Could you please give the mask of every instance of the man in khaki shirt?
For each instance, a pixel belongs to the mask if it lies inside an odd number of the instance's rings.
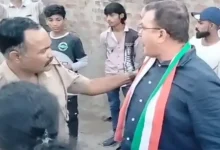
[[[46,30],[49,31],[49,28],[46,23],[45,18],[43,14],[44,5],[41,0],[8,0],[8,3],[0,4],[0,21],[5,18],[20,17],[25,17],[29,18],[38,23]],[[2,54],[0,52],[0,64],[3,62],[4,58]]]
[[[68,129],[66,125],[66,121],[68,120],[68,114],[66,106],[67,92],[77,94],[95,95],[104,93],[120,86],[131,82],[135,74],[130,73],[117,75],[94,79],[92,80],[71,71],[62,66],[54,57],[53,59],[51,48],[50,50],[51,41],[46,31],[42,28],[35,22],[28,18],[17,18],[6,19],[0,23],[0,48],[2,52],[6,59],[0,66],[0,87],[10,82],[14,81],[23,80],[38,84],[43,85],[53,94],[58,97],[59,103],[61,108],[59,130],[58,139],[67,142],[68,138]]]

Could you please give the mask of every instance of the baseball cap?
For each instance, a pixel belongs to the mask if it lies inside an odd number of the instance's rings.
[[[209,21],[217,25],[218,26],[220,26],[220,9],[216,7],[209,7],[203,10],[203,11],[199,13],[200,12],[192,12],[191,15],[196,19],[202,21]]]

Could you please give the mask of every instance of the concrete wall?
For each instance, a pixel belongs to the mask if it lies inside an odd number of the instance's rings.
[[[83,72],[83,74],[91,78],[98,77],[103,75],[103,61],[104,63],[103,51],[99,47],[99,34],[107,28],[104,17],[103,12],[104,7],[110,2],[114,1],[119,2],[124,5],[126,9],[128,14],[128,18],[127,22],[131,27],[135,28],[137,24],[139,17],[139,13],[145,2],[147,2],[150,0],[43,0],[46,5],[53,3],[64,4],[67,10],[67,16],[68,20],[67,22],[68,28],[72,31],[76,32],[82,40],[84,47],[86,51],[89,56],[89,64],[87,68]],[[186,3],[190,11],[198,11],[208,6],[219,6],[220,0],[184,0]],[[106,108],[107,103],[104,95],[103,96],[91,97],[84,97],[81,99],[87,99],[82,101],[84,108],[95,108],[92,106],[98,106]],[[192,26],[190,32],[192,35],[194,29]],[[0,2],[7,1],[9,0],[0,0]],[[91,99],[90,102],[86,100]]]

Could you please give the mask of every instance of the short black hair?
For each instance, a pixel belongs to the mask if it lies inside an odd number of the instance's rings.
[[[125,22],[127,18],[127,14],[124,7],[119,3],[115,2],[113,2],[109,4],[105,7],[104,12],[104,13],[107,17],[107,15],[111,15],[111,14],[115,13],[119,15],[124,14],[124,18],[121,19],[121,23],[124,24],[125,24]]]
[[[188,10],[186,6],[183,2],[172,0],[166,0],[168,1],[163,0],[165,1],[160,1],[148,3],[145,8],[145,11],[155,10],[155,21],[159,27],[165,29],[172,39],[176,40],[177,41],[185,43],[186,42],[189,40],[189,33],[188,35],[189,29],[189,15]]]
[[[54,5],[50,5],[46,7],[45,6],[44,12],[44,16],[45,14],[46,18],[48,18],[54,15],[59,15],[63,17],[64,19],[66,17],[66,13],[65,9],[63,5],[53,4]]]
[[[37,144],[41,143],[41,139],[46,131],[51,138],[55,138],[57,136],[58,128],[58,123],[59,105],[56,97],[50,93],[49,93],[47,89],[41,86],[30,83],[25,81],[16,82],[10,83],[2,87],[0,91],[0,149],[11,150],[26,150],[33,149]]]
[[[7,53],[9,53],[15,49],[12,49],[24,43],[25,39],[25,37],[24,33],[26,30],[30,30],[32,29],[37,30],[41,28],[37,23],[32,20],[28,18],[18,17],[13,17],[15,18],[11,18],[3,19],[0,23],[0,50],[4,55]]]

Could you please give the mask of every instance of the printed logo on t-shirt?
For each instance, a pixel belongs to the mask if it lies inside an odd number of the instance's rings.
[[[62,42],[58,45],[58,49],[61,51],[66,51],[68,48],[68,44],[66,42]]]

